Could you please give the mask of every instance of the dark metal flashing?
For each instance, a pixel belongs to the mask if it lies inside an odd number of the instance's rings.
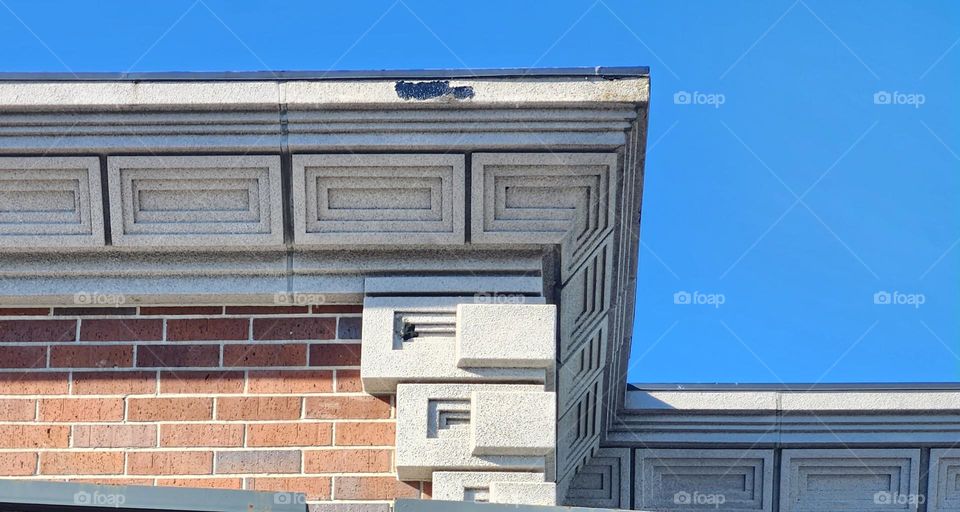
[[[649,76],[649,68],[642,66],[606,67],[591,67],[461,69],[411,70],[359,70],[303,71],[244,71],[184,72],[180,71],[124,73],[106,72],[84,72],[76,73],[54,72],[0,72],[0,82],[74,82],[78,81],[101,82],[134,81],[154,82],[175,81],[247,81],[296,80],[311,81],[352,80],[423,80],[501,78],[595,78],[614,79],[644,77]]]
[[[935,391],[939,390],[952,391],[960,390],[960,382],[936,382],[924,383],[908,382],[904,383],[788,383],[781,384],[775,383],[640,383],[628,384],[627,391],[781,391],[794,392],[817,391]]]
[[[137,486],[123,486],[18,480],[0,480],[0,511],[5,512],[80,512],[123,511],[244,512],[306,512],[305,495],[296,493],[258,492],[251,491]]]

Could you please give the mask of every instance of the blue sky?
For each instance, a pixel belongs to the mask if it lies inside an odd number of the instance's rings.
[[[0,71],[292,70],[650,65],[653,83],[634,342],[629,377],[632,382],[786,382],[959,381],[960,377],[960,102],[960,1],[811,0],[697,1],[435,2],[404,0],[337,2],[261,2],[202,0],[96,3],[0,0]]]

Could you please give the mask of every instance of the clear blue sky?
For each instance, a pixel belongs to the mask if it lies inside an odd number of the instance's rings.
[[[0,71],[294,70],[627,65],[650,65],[653,85],[634,342],[629,379],[635,382],[819,382],[960,380],[960,79],[960,2],[815,0],[696,1],[421,2],[413,0],[261,2],[201,0],[97,3],[0,0]],[[675,304],[676,297],[705,304]]]

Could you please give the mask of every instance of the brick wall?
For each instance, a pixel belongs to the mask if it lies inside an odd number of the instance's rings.
[[[0,477],[144,485],[209,487],[307,493],[309,501],[381,502],[429,495],[429,483],[398,482],[393,473],[394,397],[364,395],[359,378],[361,306],[271,306],[137,307],[109,308],[0,308]]]

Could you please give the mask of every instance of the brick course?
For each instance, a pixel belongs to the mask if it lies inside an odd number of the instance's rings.
[[[397,482],[394,472],[394,397],[363,394],[359,373],[360,305],[290,306],[227,306],[149,306],[114,308],[0,308],[0,478],[9,477],[97,483],[193,487],[306,493],[309,502],[382,503],[422,495],[420,482]]]

